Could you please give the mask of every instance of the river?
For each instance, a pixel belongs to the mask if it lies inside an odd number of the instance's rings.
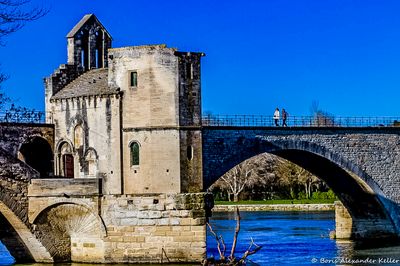
[[[252,237],[256,244],[261,245],[262,249],[257,253],[249,257],[252,261],[262,265],[400,265],[400,245],[393,245],[378,243],[372,244],[333,240],[329,238],[329,232],[334,230],[334,212],[327,211],[325,212],[241,212],[241,228],[238,239],[237,254],[243,254],[248,247]],[[223,236],[229,252],[235,227],[234,213],[219,212],[212,215],[211,223],[215,231]],[[218,257],[215,240],[208,234],[208,255]],[[7,258],[1,251],[3,247],[0,247],[0,261],[4,262]],[[74,266],[83,266],[83,264],[74,264]],[[34,266],[38,266],[42,264],[30,264]]]

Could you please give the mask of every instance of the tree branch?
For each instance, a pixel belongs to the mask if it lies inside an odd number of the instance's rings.
[[[235,257],[234,256],[235,251],[237,243],[237,240],[240,229],[240,218],[241,220],[239,209],[240,208],[236,207],[236,226],[234,236],[233,242],[230,255],[229,257],[231,261],[233,261]]]
[[[257,245],[254,241],[252,237],[251,239],[251,243],[250,245],[242,257],[239,261],[239,264],[244,262],[247,257],[254,254],[259,251],[262,247],[262,246]],[[255,246],[255,247],[252,251],[252,247]]]
[[[226,247],[224,242],[222,236],[220,236],[218,237],[216,233],[213,230],[212,226],[207,221],[207,225],[211,234],[214,236],[217,243],[217,247],[220,257],[221,260],[225,260],[225,253]],[[222,252],[221,250],[221,244],[223,248]]]

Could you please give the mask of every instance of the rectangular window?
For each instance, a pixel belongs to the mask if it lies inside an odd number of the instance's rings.
[[[130,86],[133,87],[137,87],[137,71],[131,71],[130,74]]]

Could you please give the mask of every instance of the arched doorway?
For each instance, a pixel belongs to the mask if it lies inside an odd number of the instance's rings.
[[[58,166],[58,171],[60,176],[62,176],[70,178],[74,178],[74,160],[73,151],[71,145],[67,142],[62,142],[59,147]]]
[[[50,144],[44,139],[37,136],[22,144],[20,148],[18,157],[27,164],[39,172],[42,179],[43,178],[53,176],[53,153]]]

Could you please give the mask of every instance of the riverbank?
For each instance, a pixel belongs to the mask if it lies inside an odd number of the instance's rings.
[[[228,211],[228,212],[236,210],[238,206],[240,211],[334,211],[335,209],[334,204],[328,203],[324,203],[322,204],[241,204],[233,205],[235,204],[225,205],[215,205],[212,211],[219,212]]]

